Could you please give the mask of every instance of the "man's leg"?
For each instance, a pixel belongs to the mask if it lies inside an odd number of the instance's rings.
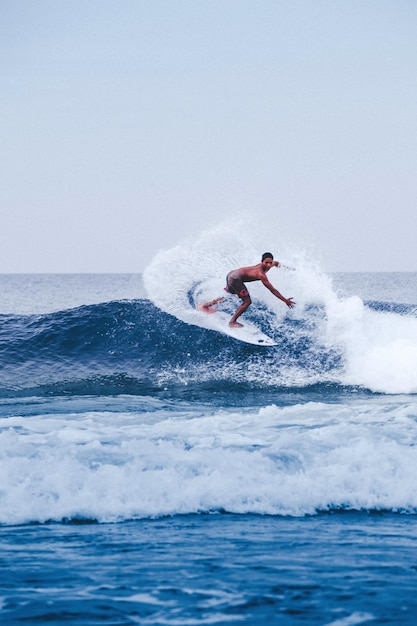
[[[219,297],[209,302],[202,304],[197,304],[197,309],[206,313],[215,313],[217,310],[217,308],[213,308],[215,305],[221,303],[224,299],[223,297]]]
[[[231,327],[238,327],[238,328],[243,326],[244,325],[236,321],[246,310],[250,305],[252,301],[251,300],[250,295],[242,297],[242,303],[238,308],[229,323],[230,328]]]

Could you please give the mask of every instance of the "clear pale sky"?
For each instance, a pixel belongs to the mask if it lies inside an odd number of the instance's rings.
[[[219,223],[223,218],[252,213],[273,232],[299,245],[314,246],[327,271],[417,271],[417,2],[410,0],[0,0],[0,155],[0,272],[140,272],[156,253]]]

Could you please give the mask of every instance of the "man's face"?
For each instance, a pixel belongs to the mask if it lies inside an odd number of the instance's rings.
[[[269,270],[272,266],[273,262],[273,259],[268,257],[264,259],[264,260],[262,263],[263,270],[265,271]]]

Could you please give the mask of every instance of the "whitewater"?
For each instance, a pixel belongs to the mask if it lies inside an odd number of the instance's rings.
[[[195,303],[221,296],[228,270],[259,261],[262,250],[254,239],[223,228],[203,233],[197,238],[158,252],[141,275],[0,275],[0,537],[3,559],[0,600],[0,616],[5,624],[33,623],[188,624],[262,623],[335,625],[415,623],[417,483],[417,273],[335,274],[325,273],[314,258],[279,241],[266,243],[284,267],[270,270],[269,280],[298,306],[291,311],[258,283],[249,285],[253,303],[244,316],[277,342],[273,347],[255,347],[209,329],[206,316],[195,309]],[[231,296],[221,306],[230,314],[238,304]]]

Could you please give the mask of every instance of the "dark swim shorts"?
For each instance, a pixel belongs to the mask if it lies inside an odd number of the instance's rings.
[[[232,294],[237,295],[241,298],[248,297],[249,293],[244,283],[238,274],[233,271],[227,275],[226,281],[226,285],[225,290]]]

